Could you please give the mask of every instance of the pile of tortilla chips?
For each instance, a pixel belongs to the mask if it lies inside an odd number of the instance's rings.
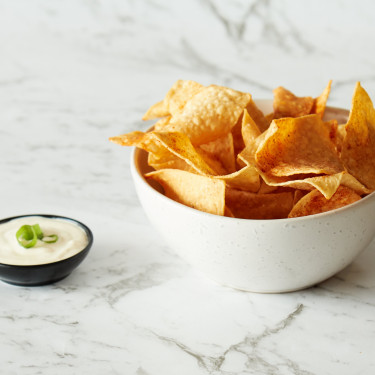
[[[148,163],[155,169],[144,177],[161,183],[166,196],[187,206],[213,214],[248,219],[275,219],[310,215],[335,209],[356,201],[375,190],[375,112],[372,102],[365,90],[357,83],[352,101],[352,106],[347,123],[340,124],[335,120],[325,121],[323,117],[331,86],[331,81],[319,97],[299,97],[281,87],[274,90],[273,113],[265,114],[260,111],[250,94],[215,85],[205,86],[193,81],[179,80],[174,84],[163,100],[153,105],[144,116],[144,120],[158,119],[150,132],[137,131],[109,139],[121,145],[139,147],[148,152]]]

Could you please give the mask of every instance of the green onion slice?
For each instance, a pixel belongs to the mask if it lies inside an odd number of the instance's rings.
[[[16,233],[16,237],[19,244],[25,248],[30,248],[34,246],[37,242],[38,238],[36,233],[32,226],[28,225],[23,225]]]
[[[43,237],[42,241],[46,243],[53,243],[57,242],[58,238],[59,237],[55,234],[52,235]]]
[[[38,239],[46,243],[56,243],[59,237],[55,234],[53,234],[45,237],[38,223],[33,225],[23,225],[16,233],[16,237],[19,244],[25,248],[30,248],[34,247],[37,243]]]
[[[43,236],[43,233],[39,225],[40,224],[36,224],[31,227],[33,228],[38,239],[42,240]]]

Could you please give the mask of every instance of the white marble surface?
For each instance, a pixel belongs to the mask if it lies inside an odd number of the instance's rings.
[[[371,96],[375,99],[374,1],[303,1],[281,0],[247,1],[87,0],[0,0],[0,208],[2,217],[28,213],[54,213],[77,218],[91,227],[96,238],[91,253],[75,272],[59,283],[47,287],[26,288],[0,283],[0,352],[1,374],[130,374],[140,375],[273,374],[317,375],[334,374],[375,374],[375,242],[344,271],[312,289],[281,295],[266,295],[241,292],[218,286],[193,270],[173,253],[149,224],[138,202],[129,173],[129,150],[109,143],[108,137],[149,126],[139,120],[148,106],[160,99],[176,79],[194,79],[204,84],[215,83],[250,92],[257,98],[271,98],[271,89],[282,84],[299,95],[318,95],[331,77],[334,83],[329,105],[349,107],[355,81],[360,80]]]

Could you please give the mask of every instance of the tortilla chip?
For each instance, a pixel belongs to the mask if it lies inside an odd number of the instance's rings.
[[[292,208],[293,202],[293,194],[289,192],[273,194],[255,194],[250,192],[227,188],[226,194],[226,204],[235,217],[245,219],[275,219],[286,218]]]
[[[184,160],[195,169],[198,173],[206,175],[216,175],[215,171],[210,167],[207,164],[204,160],[195,149],[191,143],[188,137],[184,134],[176,132],[152,132],[155,138],[159,140],[168,150],[177,156]]]
[[[144,150],[150,153],[153,153],[155,157],[163,159],[170,157],[170,151],[156,138],[152,132],[147,132],[135,131],[133,132],[114,137],[109,138],[110,141],[123,146],[135,146]]]
[[[245,167],[231,174],[219,176],[213,176],[213,178],[223,180],[229,186],[241,190],[253,192],[258,192],[260,185],[260,179],[259,174],[256,169],[252,166],[245,166]]]
[[[375,111],[371,99],[358,81],[352,101],[352,106],[347,124],[345,126],[345,136],[343,140],[341,152],[341,160],[348,171],[369,189],[375,189]]]
[[[169,123],[171,118],[171,116],[167,116],[158,120],[154,125],[153,130],[156,131],[164,131],[165,125],[166,127]]]
[[[262,179],[264,178],[260,178],[260,187],[258,191],[258,194],[268,194],[274,192],[278,189],[278,186],[276,185],[269,185]]]
[[[245,109],[243,114],[241,131],[243,140],[246,147],[250,147],[254,145],[256,141],[256,140],[260,135],[262,133],[258,126],[251,116],[249,114],[247,110]]]
[[[313,114],[318,114],[322,119],[326,108],[326,104],[330,93],[332,81],[331,79],[328,84],[320,96],[314,99],[314,102],[313,107],[310,113]]]
[[[212,85],[202,89],[187,102],[182,111],[173,115],[169,123],[166,127],[166,131],[181,132],[187,135],[190,139],[193,145],[199,145],[211,142],[228,134],[237,122],[247,104],[248,104],[251,98],[250,94],[244,93],[220,86]]]
[[[217,174],[204,160],[195,149],[186,135],[178,132],[154,132],[156,131],[144,133],[140,132],[135,132],[116,137],[110,138],[110,140],[121,145],[136,146],[145,150],[148,152],[153,153],[153,161],[155,164],[164,163],[171,160],[170,152],[171,153],[182,159],[199,173],[205,175],[213,175]]]
[[[267,185],[272,186],[281,186],[304,190],[310,190],[317,189],[324,195],[326,199],[330,199],[340,185],[340,184],[348,187],[355,191],[359,194],[362,195],[371,193],[373,191],[368,189],[359,182],[351,175],[345,171],[332,175],[326,175],[314,177],[302,176],[304,175],[285,177],[272,177],[261,173],[261,176]]]
[[[274,176],[288,176],[296,174],[334,174],[343,171],[343,166],[338,156],[334,145],[330,139],[329,131],[321,119],[318,115],[310,115],[296,118],[286,118],[274,120],[266,133],[265,139],[259,146],[255,154],[255,160],[259,169],[266,174]]]
[[[242,128],[243,114],[242,114],[235,125],[231,130],[231,132],[233,139],[234,152],[236,156],[245,146],[245,145],[242,134]]]
[[[210,157],[219,161],[226,171],[226,173],[233,173],[236,169],[233,140],[233,136],[230,132],[222,137],[215,140],[209,143],[200,145],[199,148],[205,151],[206,154],[210,155]]]
[[[158,118],[164,117],[169,115],[168,109],[167,109],[164,101],[159,101],[150,107],[145,114],[142,119],[144,120],[148,120]]]
[[[214,175],[225,175],[228,173],[226,169],[223,165],[220,160],[213,155],[198,147],[197,146],[196,151],[202,158],[209,167],[215,172]]]
[[[161,158],[156,156],[152,153],[148,153],[148,165],[155,169],[155,170],[166,169],[178,169],[196,173],[196,171],[188,164],[184,160],[169,152],[168,154]]]
[[[143,120],[148,120],[167,116],[175,114],[183,109],[187,101],[189,100],[204,87],[200,84],[196,82],[189,80],[178,80],[172,87],[168,92],[163,100],[150,107],[146,113],[143,117]]]
[[[347,205],[355,202],[361,199],[359,195],[349,188],[342,186],[340,186],[335,193],[330,199],[326,199],[318,190],[314,190],[309,193],[300,199],[291,211],[288,217],[292,218],[295,217],[306,216],[320,213],[333,210]]]
[[[246,109],[249,115],[255,123],[258,128],[261,132],[263,132],[268,129],[269,126],[271,121],[269,120],[257,106],[252,98],[251,98],[249,103],[247,104]]]
[[[294,118],[310,114],[312,109],[314,105],[314,99],[311,97],[298,97],[288,90],[282,87],[279,87],[273,90],[274,96],[273,108],[274,110],[274,118],[276,119],[286,117],[292,117]]]
[[[335,136],[333,140],[335,144],[336,148],[340,155],[341,155],[342,147],[346,134],[345,124],[340,124],[342,125],[338,125]]]
[[[225,184],[223,181],[175,169],[164,169],[158,171],[147,173],[146,177],[154,180],[161,184],[167,197],[192,208],[209,213],[223,216],[225,211]]]
[[[299,200],[304,196],[306,195],[306,191],[302,190],[295,189],[297,190],[294,191],[293,202],[293,208]]]

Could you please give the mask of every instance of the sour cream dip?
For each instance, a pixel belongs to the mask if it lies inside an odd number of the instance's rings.
[[[39,216],[28,216],[11,220],[0,225],[0,263],[12,265],[36,265],[50,263],[62,260],[70,257],[76,254],[85,248],[88,243],[88,238],[86,233],[82,227],[67,219],[59,218],[50,218]],[[38,240],[36,246],[29,248],[25,248],[17,242],[16,233],[23,225],[33,225],[38,223],[45,237],[54,234],[58,235],[58,240],[54,243],[48,243]]]

